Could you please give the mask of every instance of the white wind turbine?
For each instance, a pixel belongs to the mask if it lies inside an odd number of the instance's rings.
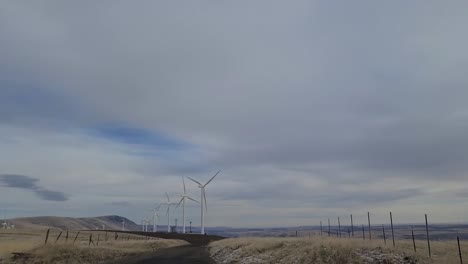
[[[153,210],[150,209],[146,211],[151,213],[149,215],[145,214],[146,216],[144,217],[145,225],[144,231],[147,232],[148,232],[151,221],[151,215],[153,214]]]
[[[147,218],[146,213],[144,213],[141,222],[142,220],[142,230],[143,232],[147,232],[148,220],[148,216]]]
[[[148,222],[149,222],[147,217],[145,217],[143,221],[144,221],[144,232],[147,232],[148,228]]]
[[[178,203],[176,207],[177,209],[182,202],[182,210],[183,224],[183,228],[182,233],[184,234],[186,233],[185,214],[185,199],[188,199],[198,203],[196,200],[186,195],[186,188],[184,178],[182,178],[183,180],[183,195],[181,195],[181,199],[179,203]]]
[[[205,234],[204,228],[205,230],[204,215],[204,208],[207,212],[207,205],[206,200],[205,187],[219,174],[221,170],[219,170],[209,181],[204,184],[204,185],[197,181],[189,177],[188,178],[198,184],[198,186],[201,190],[201,234]]]
[[[147,226],[146,228],[147,224],[146,216],[143,214],[142,221],[141,219],[142,225],[142,231],[145,232],[146,232]]]
[[[167,217],[168,222],[167,220],[168,226],[168,233],[172,232],[170,230],[170,206],[173,205],[177,205],[174,203],[170,203],[170,199],[168,194],[166,193],[168,192],[165,193],[167,198],[167,203],[164,204],[167,205],[167,209],[166,214],[168,218]]]
[[[157,225],[159,221],[159,216],[158,212],[160,208],[161,205],[156,206],[153,210],[153,232],[157,232]]]
[[[149,215],[146,219],[146,230],[144,231],[148,232],[149,231],[149,227],[151,222],[151,218]]]

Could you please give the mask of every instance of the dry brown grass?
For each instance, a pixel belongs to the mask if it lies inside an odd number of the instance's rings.
[[[423,241],[417,241],[417,247],[418,251],[414,253],[412,241],[397,241],[395,249],[389,242],[386,246],[382,241],[373,240],[347,239],[327,238],[316,237],[314,238],[241,238],[227,239],[214,242],[210,244],[210,253],[215,260],[225,263],[365,263],[363,259],[355,253],[358,252],[380,252],[386,262],[377,262],[380,263],[400,263],[394,259],[401,259],[405,257],[416,260],[420,263],[430,263],[427,254],[427,244]],[[458,253],[456,245],[439,242],[432,242],[431,245],[433,257],[432,263],[459,263]],[[468,260],[468,254],[464,253],[464,257]]]
[[[30,252],[35,256],[33,262],[44,263],[68,263],[72,264],[77,263],[103,263],[123,257],[140,253],[153,251],[164,248],[183,245],[185,242],[174,240],[167,240],[160,239],[156,240],[150,240],[130,241],[104,242],[99,244],[99,246],[91,246],[80,244],[53,244],[45,246],[41,246],[34,249]]]
[[[44,240],[44,232],[36,230],[29,230],[11,229],[5,230],[0,228],[0,259],[10,258],[12,252],[23,252],[31,250],[41,244]]]
[[[119,238],[115,240],[114,233],[108,233],[108,240],[105,241],[105,232],[81,232],[74,244],[73,241],[77,232],[70,232],[67,243],[65,240],[65,231],[56,243],[56,239],[60,231],[55,229],[50,232],[48,244],[44,246],[45,235],[45,231],[29,230],[2,230],[0,233],[0,263],[9,263],[14,252],[26,253],[31,257],[24,262],[27,263],[98,263],[102,263],[114,259],[144,252],[154,251],[163,248],[184,245],[186,241],[174,240],[156,239],[154,238],[147,240],[140,236],[119,234]],[[92,233],[94,245],[89,245],[89,237]],[[96,246],[98,234],[100,241]]]

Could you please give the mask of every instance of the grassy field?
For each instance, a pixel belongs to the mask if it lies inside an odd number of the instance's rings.
[[[236,238],[220,240],[209,244],[210,255],[217,263],[239,263],[243,264],[258,263],[369,263],[431,263],[428,257],[427,242],[423,240],[416,240],[417,252],[414,252],[412,240],[397,240],[395,249],[389,240],[385,245],[382,240],[375,239],[371,241],[359,239],[311,236],[313,237],[285,238]],[[92,231],[80,232],[70,231],[67,240],[65,230],[59,238],[60,230],[50,230],[48,244],[44,246],[46,230],[17,230],[0,230],[0,263],[107,263],[120,258],[170,247],[188,244],[184,241],[152,238],[130,234],[118,234],[117,240],[114,231],[106,233],[102,231]],[[459,263],[457,243],[432,241],[431,245],[432,253],[432,263]],[[462,248],[464,261],[468,261],[468,245],[463,241]],[[18,260],[12,260],[14,253],[27,253]],[[89,245],[89,238],[91,234],[94,245]]]
[[[45,230],[29,230],[12,229],[8,230],[0,230],[0,263],[8,263],[13,262],[15,253],[23,253],[15,263],[104,263],[110,260],[145,252],[153,251],[164,248],[187,244],[185,241],[148,238],[128,234],[120,235],[116,238],[114,233],[108,232],[106,241],[105,232],[80,232],[74,243],[75,238],[78,233],[77,231],[69,232],[68,240],[66,240],[66,231],[63,231],[58,241],[57,239],[61,230],[51,230],[49,236],[47,245],[45,245]],[[92,235],[93,244],[89,245],[89,236]]]
[[[311,238],[237,238],[221,240],[211,243],[209,247],[212,258],[219,263],[240,263],[244,264],[255,263],[348,263],[431,263],[428,257],[427,245],[425,241],[416,241],[417,253],[414,252],[412,241],[398,240],[394,249],[391,242],[386,245],[381,241],[373,240],[347,239],[313,237]],[[460,263],[456,244],[449,244],[441,242],[432,242],[431,246],[432,252],[432,263]],[[468,251],[463,254],[464,259],[468,261]]]

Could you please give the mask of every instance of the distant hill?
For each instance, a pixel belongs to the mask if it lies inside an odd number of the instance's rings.
[[[124,217],[113,215],[111,216],[104,216],[84,218],[59,217],[53,216],[28,217],[22,218],[16,218],[8,220],[11,224],[14,224],[16,228],[41,229],[52,228],[67,229],[72,230],[103,229],[103,227],[107,230],[122,230],[122,221],[125,221],[125,229],[129,231],[139,231],[140,227],[132,221]]]

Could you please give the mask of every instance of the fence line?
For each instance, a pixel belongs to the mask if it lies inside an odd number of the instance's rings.
[[[415,252],[422,250],[426,251],[430,260],[432,257],[431,242],[443,243],[452,246],[455,252],[446,252],[446,254],[459,256],[460,263],[463,264],[463,252],[468,251],[468,243],[462,240],[458,232],[450,239],[433,239],[431,235],[431,231],[438,231],[434,228],[430,228],[427,214],[424,215],[425,222],[422,224],[408,226],[406,225],[400,225],[394,226],[393,217],[392,212],[389,212],[389,223],[377,226],[371,224],[371,217],[370,212],[367,212],[367,225],[368,239],[382,239],[384,244],[387,245],[387,232],[391,232],[392,244],[395,248],[399,240],[411,240]],[[353,217],[353,214],[349,214],[350,224],[349,226],[341,226],[340,217],[337,217],[338,221],[337,229],[330,227],[330,220],[328,217],[328,233],[329,237],[334,232],[336,232],[339,238],[345,237],[350,238],[360,238],[354,235],[355,225]],[[366,240],[366,231],[363,224],[361,224],[362,234],[361,239]],[[450,234],[450,229],[444,231],[443,237],[447,238]],[[427,240],[427,243],[425,247],[415,242]],[[348,232],[348,236],[342,236],[342,232]],[[390,231],[385,231],[386,227],[390,227]],[[363,213],[360,217],[365,217]],[[320,225],[322,225],[322,221],[320,221]],[[322,227],[321,229],[321,237],[322,235]],[[437,238],[437,234],[433,236]]]
[[[51,229],[47,229],[45,236],[44,244],[47,245],[49,242],[49,237],[57,235],[54,244],[57,244],[61,242],[66,243],[68,242],[69,235],[73,237],[74,235],[73,244],[77,243],[85,243],[89,246],[98,246],[100,243],[107,242],[107,231],[98,230],[94,231],[79,231],[75,234],[66,229],[66,235],[63,235],[65,231],[58,229],[53,230]],[[115,231],[115,240],[120,240],[124,241],[135,240],[143,240],[147,241],[155,239],[155,238],[147,236],[143,238],[141,235],[133,234],[129,234],[126,236],[123,235],[119,236]],[[101,239],[101,231],[106,233],[103,233],[104,239]]]
[[[363,239],[369,241],[370,236],[366,233],[371,230],[371,236],[374,241],[378,240],[382,241],[383,245],[391,246],[399,244],[411,246],[411,250],[421,254],[427,254],[429,260],[435,256],[445,256],[458,259],[461,264],[463,263],[463,256],[468,250],[468,241],[462,239],[458,233],[453,235],[449,240],[443,240],[437,239],[437,224],[433,228],[428,224],[404,225],[393,226],[393,214],[389,224],[384,224],[374,225],[367,223],[367,227],[356,225],[354,223],[348,226],[341,225],[342,219],[340,216],[340,222],[335,226],[329,226],[329,231],[313,229],[313,231],[307,230],[298,233],[298,237],[304,237],[304,233],[310,238],[311,233],[324,237],[326,232],[331,236],[335,236],[341,239]],[[357,230],[362,229],[362,236],[356,234],[352,238],[350,233],[351,227],[357,227]],[[388,238],[387,235],[392,231],[392,245],[386,243]],[[437,250],[433,254],[432,250],[433,242]],[[448,238],[447,234],[442,233],[441,237]],[[448,245],[448,247],[440,247],[443,245]],[[437,252],[444,249],[443,253]],[[343,236],[343,232],[349,234]],[[462,234],[467,235],[468,231]],[[447,228],[443,230],[447,232]],[[427,216],[425,214],[425,221]],[[393,229],[391,231],[387,228]],[[448,229],[450,233],[451,228]],[[434,232],[435,235],[430,234]]]

